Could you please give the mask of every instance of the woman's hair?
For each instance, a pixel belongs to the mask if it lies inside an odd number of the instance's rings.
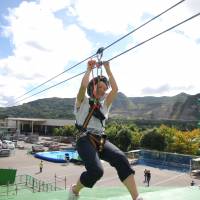
[[[98,76],[96,77],[91,80],[90,81],[87,87],[87,92],[88,96],[93,97],[93,95],[94,85],[95,85],[99,82],[101,81],[105,83],[108,89],[110,85],[110,84],[108,80],[105,76]]]

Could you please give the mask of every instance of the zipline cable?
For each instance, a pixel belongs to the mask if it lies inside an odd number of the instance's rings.
[[[175,7],[184,2],[186,0],[181,0],[181,1],[175,4],[169,8],[157,15],[141,25],[128,33],[112,43],[103,49],[105,50],[121,40],[133,33],[146,25],[152,21],[156,19],[170,10]]]
[[[24,100],[34,96],[43,92],[57,86],[65,82],[67,82],[67,81],[79,76],[85,73],[87,71],[83,71],[85,72],[82,72],[67,79],[58,83],[47,88],[36,93],[21,100],[15,102],[15,104],[20,102]]]
[[[28,94],[34,90],[35,90],[47,83],[53,80],[59,76],[74,68],[79,65],[91,58],[95,56],[97,54],[93,54],[93,55],[87,58],[86,58],[78,63],[67,69],[60,73],[56,75],[44,82],[34,88],[20,96],[15,99],[18,99],[26,95],[27,94]]]
[[[200,15],[200,13],[198,13],[192,16],[193,17],[188,18],[185,20],[165,30],[150,38],[136,45],[131,48],[130,48],[123,52],[115,56],[108,60],[109,61],[110,61],[130,51],[131,50],[132,50],[137,47],[138,47],[147,42],[167,32],[177,27],[178,26],[179,26],[184,23]]]
[[[110,44],[103,49],[105,50],[112,46],[126,37],[143,27],[152,21],[156,19],[170,10],[177,6],[185,1],[186,0],[182,0],[180,1],[169,8],[165,10],[159,14],[149,20],[136,28],[120,38]],[[16,98],[17,99],[18,99],[28,94],[42,86],[58,77],[59,76],[74,68],[79,65],[91,58],[97,55],[96,54],[96,53],[92,55],[87,58],[84,59],[78,63],[72,66],[60,73],[54,76],[46,81],[35,87],[29,91],[28,91],[22,95]]]
[[[113,57],[106,61],[110,61],[113,60],[122,55],[146,43],[167,32],[187,22],[200,15],[200,13],[198,13],[190,17],[185,20],[184,20],[177,24],[165,30],[150,38],[132,47]],[[85,72],[82,72],[69,78],[58,83],[47,88],[32,95],[16,102],[14,103],[18,103],[24,100],[34,96],[43,92],[59,85],[65,82],[67,82],[67,81],[79,76],[85,73],[87,71],[83,71]]]

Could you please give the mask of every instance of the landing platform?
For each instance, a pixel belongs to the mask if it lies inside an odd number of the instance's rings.
[[[197,185],[192,187],[171,188],[163,187],[140,187],[139,190],[142,197],[146,200],[167,200],[171,199],[176,200],[199,200],[200,194],[200,189]],[[79,200],[131,200],[131,198],[126,188],[122,187],[95,187],[92,189],[86,189],[82,190]],[[67,200],[68,192],[69,191],[62,190],[61,191],[47,192],[33,193],[29,191],[20,192],[17,196],[13,195],[14,196],[5,197],[4,195],[4,200],[42,200],[46,199],[51,200]]]

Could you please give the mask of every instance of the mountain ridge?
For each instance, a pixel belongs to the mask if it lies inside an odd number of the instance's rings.
[[[152,96],[138,97],[128,97],[122,93],[119,92],[111,108],[110,113],[110,117],[113,118],[141,119],[154,120],[166,119],[171,120],[200,120],[200,105],[198,105],[198,99],[200,99],[200,93],[195,95],[190,95],[185,93],[181,93],[171,97],[167,96],[157,97]],[[0,107],[0,118],[11,117],[18,117],[41,118],[64,119],[74,119],[74,114],[73,114],[75,98],[65,98],[51,97],[53,98],[40,99],[27,103],[22,104],[22,105],[4,108]]]

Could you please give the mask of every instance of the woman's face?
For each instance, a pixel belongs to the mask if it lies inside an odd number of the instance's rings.
[[[93,95],[97,98],[99,98],[105,95],[105,91],[106,92],[108,88],[106,84],[102,81],[101,81],[94,86]]]

